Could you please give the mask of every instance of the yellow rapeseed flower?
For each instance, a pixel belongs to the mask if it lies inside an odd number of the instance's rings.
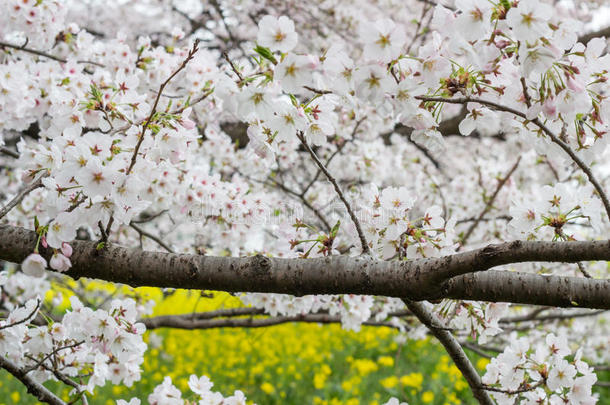
[[[467,388],[468,386],[467,382],[463,379],[458,379],[455,383],[455,388],[457,391],[461,391]]]
[[[479,370],[485,370],[487,366],[489,363],[489,359],[484,358],[480,358],[477,362],[476,365]]]
[[[392,357],[388,356],[382,356],[378,359],[378,363],[383,366],[390,367],[392,367],[394,364],[394,360]]]
[[[263,391],[267,394],[270,394],[274,392],[275,390],[275,389],[272,384],[268,383],[269,382],[264,382],[260,387],[262,391]]]
[[[326,383],[327,375],[323,373],[316,373],[314,376],[313,380],[314,388],[317,389],[322,389]]]
[[[410,374],[402,376],[400,379],[400,383],[405,386],[410,387],[416,388],[417,390],[421,389],[423,381],[423,375],[420,373],[410,373]]]
[[[364,376],[378,370],[377,364],[373,361],[369,359],[357,359],[352,363],[352,367],[356,370],[359,375]]]
[[[422,401],[425,403],[431,403],[434,399],[434,393],[430,391],[425,391],[422,395]]]
[[[384,388],[389,389],[393,388],[397,385],[399,380],[398,379],[396,376],[390,376],[380,381],[381,384]]]

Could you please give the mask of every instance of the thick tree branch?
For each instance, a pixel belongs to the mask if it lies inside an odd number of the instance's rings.
[[[444,283],[442,297],[460,299],[478,300],[485,301],[523,303],[559,307],[574,307],[604,309],[610,309],[610,280],[600,280],[575,277],[545,276],[526,273],[490,270],[484,273],[472,273],[453,278]]]
[[[574,242],[548,242],[518,241],[500,244],[439,258],[419,259],[403,262],[376,261],[369,257],[332,256],[323,258],[302,259],[269,258],[264,256],[238,257],[220,257],[143,251],[110,244],[98,251],[96,242],[75,240],[71,244],[74,250],[71,259],[73,266],[66,274],[76,279],[86,277],[127,284],[133,286],[150,286],[236,292],[242,291],[291,294],[298,296],[308,294],[341,294],[348,293],[410,298],[414,300],[449,298],[556,306],[610,309],[610,280],[549,276],[503,271],[488,271],[482,274],[467,274],[510,263],[529,262],[573,262],[595,260],[610,260],[610,241]],[[20,264],[32,251],[36,243],[37,233],[22,228],[0,224],[0,259]],[[41,248],[41,254],[48,258],[53,254],[50,250]]]

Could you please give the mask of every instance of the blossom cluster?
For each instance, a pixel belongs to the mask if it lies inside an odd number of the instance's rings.
[[[0,143],[20,159],[2,156],[0,187],[6,203],[28,186],[33,188],[3,220],[35,230],[39,239],[17,273],[2,281],[20,297],[6,302],[4,353],[21,366],[32,367],[38,381],[54,379],[48,355],[62,347],[61,371],[72,377],[87,373],[87,391],[107,381],[129,384],[137,379],[144,346],[133,299],[113,301],[108,309],[90,308],[73,298],[71,312],[48,326],[14,322],[36,312],[36,298],[49,289],[46,268],[62,273],[70,269],[75,238],[97,241],[101,250],[107,242],[188,253],[240,256],[259,253],[286,258],[362,254],[361,238],[377,260],[406,260],[444,256],[467,246],[516,238],[559,240],[591,239],[608,228],[596,190],[571,169],[574,156],[596,174],[607,174],[607,143],[610,118],[608,42],[601,38],[579,41],[584,25],[572,17],[582,11],[567,2],[456,0],[455,8],[384,2],[403,11],[392,14],[375,2],[328,1],[293,14],[271,2],[227,1],[207,14],[219,20],[201,24],[202,4],[164,0],[148,4],[113,2],[102,6],[74,0],[8,0],[0,3],[0,40],[4,43],[0,60]],[[550,400],[592,401],[589,390],[593,374],[580,358],[569,363],[563,342],[560,355],[520,339],[521,346],[499,356],[489,368],[487,382],[510,392],[539,384],[520,396],[544,395]],[[273,294],[242,294],[241,301],[274,316],[324,312],[341,318],[344,328],[358,330],[366,320],[385,321],[405,330],[405,322],[391,314],[405,308],[400,300],[356,295],[295,297]],[[507,310],[503,305],[455,302],[436,308],[455,327],[484,343],[501,333],[498,322]],[[151,403],[181,397],[168,380],[151,395]],[[221,399],[203,378],[194,380],[195,393]],[[415,11],[423,11],[428,21],[425,28],[411,24]],[[346,213],[346,200],[362,226],[363,236]],[[116,15],[129,15],[132,27],[120,27]],[[40,253],[40,246],[53,252],[49,263]],[[604,346],[584,351],[595,358]],[[334,177],[326,175],[314,159],[318,159]],[[523,376],[506,383],[510,371]],[[555,265],[550,271],[564,272],[567,266]],[[230,401],[244,401],[237,392]],[[444,124],[458,119],[451,130]]]
[[[194,374],[189,377],[188,385],[192,392],[199,397],[197,401],[193,402],[202,405],[247,405],[246,398],[242,392],[238,390],[231,396],[225,397],[219,392],[212,391],[213,384],[207,376],[198,377]],[[184,405],[192,402],[185,402],[182,397],[182,393],[177,387],[173,385],[170,377],[165,377],[164,381],[154,389],[153,393],[148,396],[148,401],[150,405]],[[116,405],[141,405],[141,400],[137,398],[132,398],[129,402],[125,400],[117,400]],[[382,405],[409,405],[405,402],[401,402],[396,398],[392,398]]]
[[[482,379],[483,383],[499,387],[498,392],[491,392],[498,404],[513,404],[517,398],[525,403],[542,403],[559,404],[563,403],[578,404],[594,404],[598,400],[591,394],[591,389],[597,378],[592,367],[582,360],[582,352],[580,348],[575,354],[571,351],[565,336],[557,336],[551,333],[547,335],[545,341],[534,345],[525,338],[515,338],[505,350],[488,364],[486,373]]]
[[[95,386],[102,386],[108,381],[129,386],[140,378],[140,366],[147,347],[142,338],[145,329],[143,324],[135,322],[139,313],[133,300],[112,300],[107,310],[101,309],[93,310],[84,306],[75,295],[70,298],[72,310],[67,312],[62,319],[41,325],[31,324],[40,312],[42,298],[30,298],[22,305],[16,305],[5,320],[1,321],[1,354],[30,372],[30,376],[36,381],[43,382],[56,379],[56,374],[60,373],[72,378],[80,377],[81,383],[75,386],[78,392],[85,391],[92,393]],[[2,282],[9,292],[14,289],[11,281],[19,276],[9,277],[3,271]]]

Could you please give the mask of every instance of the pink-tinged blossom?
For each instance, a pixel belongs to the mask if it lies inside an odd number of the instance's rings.
[[[512,30],[515,36],[525,42],[533,43],[541,37],[546,37],[550,35],[552,31],[548,25],[548,19],[552,16],[553,12],[552,7],[545,3],[540,2],[536,0],[521,0],[516,7],[511,7],[506,16],[506,21]]]
[[[103,166],[100,160],[96,158],[91,158],[85,167],[85,168],[76,173],[75,178],[83,188],[84,193],[90,197],[99,196],[105,196],[110,194],[112,190],[112,178],[113,174]]]
[[[76,234],[77,224],[76,226],[77,216],[75,212],[61,212],[53,221],[49,226],[49,229],[46,235],[47,242],[52,247],[57,249],[62,248],[64,242],[70,242],[75,238]]]
[[[210,380],[207,376],[198,377],[194,374],[189,377],[188,385],[190,389],[196,394],[202,396],[206,393],[210,391],[214,384]]]
[[[62,254],[60,253],[55,253],[52,257],[49,262],[50,267],[55,270],[59,272],[65,272],[70,269],[71,265],[70,259]]]
[[[68,257],[72,256],[72,246],[70,246],[70,244],[66,242],[63,242],[61,245],[61,254],[62,252],[64,256]]]
[[[26,275],[34,277],[42,277],[45,273],[47,265],[46,260],[42,256],[37,253],[32,253],[24,260],[21,266],[22,270]]]
[[[457,17],[455,23],[455,32],[468,41],[483,40],[487,37],[490,32],[490,26],[489,21],[491,17],[492,9],[492,4],[488,2],[475,0],[456,0],[455,4],[457,9],[462,12]]]
[[[560,359],[553,364],[549,373],[547,384],[550,389],[554,391],[558,389],[563,387],[568,388],[573,386],[574,382],[574,377],[576,376],[577,372],[574,366],[570,364],[564,359]]]
[[[395,85],[392,78],[385,68],[377,64],[369,64],[358,69],[354,75],[355,91],[357,96],[375,103],[377,103],[383,99],[386,93],[392,91]]]
[[[390,19],[383,19],[370,23],[364,23],[360,28],[360,38],[364,44],[364,57],[369,60],[373,60],[388,63],[398,57],[401,53],[406,45],[406,36],[402,26],[398,25]]]
[[[312,71],[315,67],[315,64],[310,56],[302,55],[296,55],[291,53],[286,56],[283,61],[276,65],[274,79],[279,82],[283,90],[289,93],[297,93],[303,91],[303,86],[310,85],[312,80]]]
[[[291,51],[297,44],[298,40],[298,36],[295,30],[294,22],[289,18],[285,16],[281,16],[277,18],[273,16],[267,15],[260,20],[258,25],[259,29],[257,37],[258,44],[262,46],[267,47],[273,51],[279,51],[285,53]]]

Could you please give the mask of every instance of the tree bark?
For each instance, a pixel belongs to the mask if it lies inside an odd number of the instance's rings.
[[[497,301],[565,307],[579,306],[585,308],[610,309],[610,280],[538,275],[503,271],[495,271],[475,274],[499,265],[523,262],[574,262],[592,260],[610,260],[610,241],[572,242],[544,242],[518,241],[500,244],[439,258],[419,259],[400,262],[379,261],[366,257],[335,256],[322,258],[302,259],[269,258],[261,255],[246,257],[220,257],[152,252],[109,244],[101,250],[96,250],[97,242],[75,240],[71,243],[74,252],[71,258],[72,267],[66,274],[76,279],[86,277],[127,284],[134,287],[145,286],[238,292],[286,293],[299,296],[309,294],[359,294],[404,297],[414,300],[449,298],[490,301]],[[3,224],[0,228],[0,259],[20,264],[33,250],[37,239],[36,232]],[[40,253],[48,259],[53,255],[50,249],[41,248]]]

